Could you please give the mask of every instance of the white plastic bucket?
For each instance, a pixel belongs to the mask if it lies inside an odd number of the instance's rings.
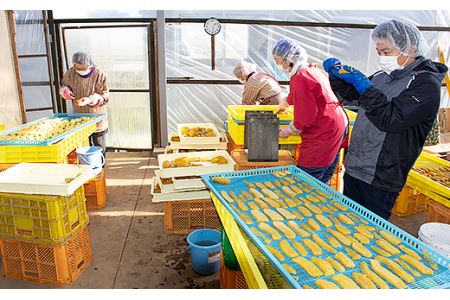
[[[431,222],[433,223],[426,223],[421,226],[418,235],[420,240],[421,240],[426,244],[436,249],[449,259],[450,257],[450,224],[438,223]]]
[[[101,172],[103,167],[105,164],[105,158],[102,152],[103,148],[96,146],[90,146],[92,147],[87,147],[81,148],[76,151],[77,156],[80,164],[89,165],[93,168],[95,174],[97,174]]]

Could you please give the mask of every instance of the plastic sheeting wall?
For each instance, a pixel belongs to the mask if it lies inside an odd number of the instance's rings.
[[[8,30],[7,21],[7,15],[5,11],[0,11],[0,76],[1,80],[0,89],[0,123],[5,124],[7,128],[13,127],[22,124],[22,120],[19,102],[19,98],[16,79],[13,59],[13,55],[11,49],[10,35]]]
[[[16,18],[16,28],[17,30],[16,41],[21,78],[25,109],[28,122],[53,114],[53,105],[51,91],[50,75],[48,70],[47,53],[45,42],[45,34],[43,22],[43,12],[40,10],[14,10]],[[45,55],[40,57],[20,57],[25,55]],[[40,109],[36,111],[28,111],[26,110]]]
[[[340,58],[344,63],[352,65],[369,75],[379,70],[375,46],[370,38],[371,30],[363,29],[313,27],[242,25],[238,24],[222,24],[222,30],[216,37],[216,70],[211,71],[211,54],[210,37],[204,32],[203,24],[166,24],[167,77],[190,77],[194,79],[234,79],[232,72],[233,68],[240,60],[245,59],[256,63],[261,71],[269,73],[281,80],[288,80],[287,76],[276,69],[271,53],[271,46],[280,38],[287,37],[299,41],[308,52],[310,62],[320,65],[324,59],[331,56]],[[407,20],[419,26],[449,26],[449,11],[304,11],[276,11],[272,12],[258,11],[227,11],[223,12],[211,11],[192,12],[186,11],[168,11],[165,17],[199,18],[204,17],[322,22],[339,22],[363,24],[376,24],[392,18]],[[226,118],[226,105],[240,103],[243,87],[238,85],[190,85],[169,84],[167,90],[169,132],[176,131],[176,123],[213,120],[221,129]],[[449,58],[450,32],[423,32],[430,45],[429,59],[437,60],[437,43],[441,44],[446,52],[447,62]],[[450,107],[447,91],[443,89],[441,107]]]

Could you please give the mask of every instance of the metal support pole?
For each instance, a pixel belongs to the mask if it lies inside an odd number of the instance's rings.
[[[157,65],[158,69],[157,72],[158,82],[159,113],[160,127],[161,143],[161,147],[167,146],[168,142],[168,128],[167,109],[166,86],[166,66],[165,47],[166,49],[165,40],[165,14],[163,10],[157,10],[157,33],[156,37],[157,41]]]

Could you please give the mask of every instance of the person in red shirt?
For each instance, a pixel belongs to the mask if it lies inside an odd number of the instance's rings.
[[[294,105],[294,119],[291,123],[280,130],[280,137],[287,137],[300,134],[302,140],[301,148],[297,166],[312,176],[325,183],[331,178],[339,158],[339,151],[345,139],[348,120],[346,114],[332,90],[327,74],[314,64],[307,64],[308,56],[306,50],[293,40],[281,39],[274,45],[272,53],[275,61],[279,69],[290,74],[290,92],[287,98],[280,103],[278,110],[283,111],[290,105]]]

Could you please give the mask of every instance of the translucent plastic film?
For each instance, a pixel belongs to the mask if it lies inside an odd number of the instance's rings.
[[[222,29],[215,37],[215,71],[211,67],[211,37],[204,32],[203,23],[167,23],[166,28],[166,68],[168,78],[179,77],[207,80],[236,80],[232,70],[242,59],[254,63],[258,66],[258,71],[267,73],[281,80],[289,80],[288,75],[277,69],[271,53],[272,46],[281,38],[288,38],[296,40],[307,50],[310,62],[321,66],[323,60],[329,57],[339,57],[343,63],[354,66],[369,76],[380,69],[375,45],[371,39],[371,29],[292,26],[278,26],[235,24],[222,24]],[[223,12],[211,11],[170,11],[166,13],[166,18],[191,18],[212,17],[228,19],[254,19],[338,23],[371,24],[375,25],[393,18],[404,20],[420,26],[449,26],[450,15],[449,11],[272,11],[227,11]],[[226,118],[226,105],[240,103],[243,89],[242,85],[190,85],[168,84],[169,132],[178,122],[212,121],[221,128]],[[450,32],[423,31],[424,36],[430,46],[430,51],[425,55],[434,61],[438,61],[437,45],[444,49],[447,65],[449,60]],[[450,103],[447,91],[444,87],[442,93],[441,107],[449,107]]]
[[[7,16],[5,11],[0,11],[0,76],[1,80],[0,95],[0,124],[4,125],[8,128],[15,127],[18,125],[22,124],[18,93],[13,60],[13,55],[11,50],[10,37],[7,24]]]

